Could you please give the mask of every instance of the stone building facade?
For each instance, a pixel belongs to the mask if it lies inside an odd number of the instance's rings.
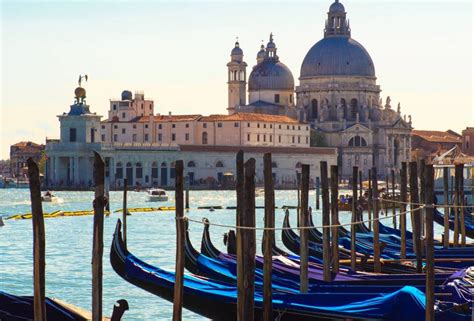
[[[29,141],[24,141],[16,143],[10,146],[10,169],[9,174],[13,177],[24,177],[27,173],[27,159],[31,157],[37,162],[41,159],[43,151],[45,150],[45,145],[41,144],[37,144],[33,142]]]

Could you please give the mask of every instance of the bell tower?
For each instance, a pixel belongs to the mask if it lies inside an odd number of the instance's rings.
[[[231,52],[231,61],[227,64],[228,70],[228,108],[227,108],[229,115],[234,114],[238,106],[246,105],[246,70],[247,64],[243,60],[243,52],[237,40],[234,47]]]

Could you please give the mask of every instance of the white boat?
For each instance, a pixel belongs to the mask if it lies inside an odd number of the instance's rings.
[[[153,202],[161,202],[168,201],[168,195],[167,195],[165,190],[156,188],[151,189],[147,190],[147,200]]]
[[[45,202],[57,202],[58,200],[58,198],[50,192],[46,192],[42,197],[42,201]]]

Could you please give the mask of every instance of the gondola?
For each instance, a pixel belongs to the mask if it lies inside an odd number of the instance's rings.
[[[465,219],[464,220],[465,224],[466,236],[470,238],[474,239],[474,219],[471,213],[465,211],[464,215]],[[442,213],[437,209],[435,209],[434,214],[434,221],[440,225],[444,226],[444,214]],[[454,221],[454,216],[450,214],[449,221],[449,229],[453,231],[454,231],[455,226]]]
[[[273,293],[273,318],[283,321],[314,321],[332,319],[377,320],[396,321],[394,320],[417,321],[424,320],[425,310],[424,306],[425,298],[424,294],[416,288],[407,286],[390,294],[379,295],[359,293],[326,293],[311,294]],[[123,242],[121,232],[121,224],[119,220],[112,241],[110,256],[111,264],[116,273],[130,283],[139,287],[168,301],[173,302],[174,274],[143,262],[128,251]],[[183,307],[213,320],[236,320],[237,288],[225,283],[192,275],[184,275],[183,282]],[[465,307],[449,303],[437,304],[437,321],[469,320],[470,316],[461,312],[454,312],[453,308]],[[255,294],[255,321],[262,320],[262,292],[257,290]]]

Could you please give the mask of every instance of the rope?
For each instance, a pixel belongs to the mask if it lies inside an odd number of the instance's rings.
[[[392,215],[375,218],[368,220],[358,221],[344,224],[330,225],[315,226],[295,227],[287,227],[275,228],[259,227],[237,226],[221,224],[217,223],[210,223],[209,221],[205,222],[204,220],[198,220],[192,219],[187,216],[181,217],[175,217],[176,220],[184,219],[185,221],[211,225],[209,226],[214,226],[233,229],[250,230],[261,230],[263,231],[268,230],[273,231],[290,230],[295,229],[299,230],[314,229],[312,228],[320,229],[338,227],[342,227],[362,224],[363,223],[378,221],[391,218],[398,216],[405,215],[408,213],[413,212],[420,210],[426,206],[422,206],[412,211],[408,211]]]
[[[388,203],[394,203],[407,205],[422,206],[426,206],[426,204],[418,203],[405,202],[397,200],[386,199],[378,197],[377,200]],[[460,208],[471,208],[474,206],[464,205],[460,205],[442,204],[431,204],[434,206],[441,207]]]

